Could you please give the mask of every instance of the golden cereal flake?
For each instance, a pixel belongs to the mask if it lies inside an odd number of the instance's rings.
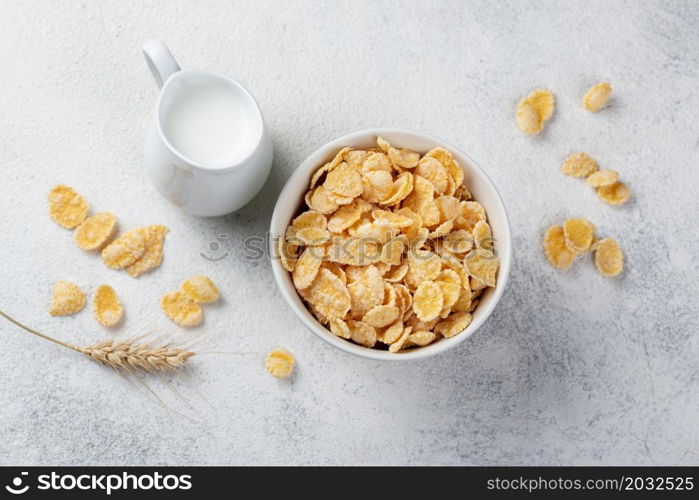
[[[581,152],[575,152],[567,157],[564,161],[561,167],[561,171],[566,175],[577,178],[583,178],[587,177],[598,170],[598,165],[595,160],[585,153]]]
[[[138,229],[144,238],[145,246],[145,250],[142,256],[135,262],[129,265],[125,268],[127,273],[132,277],[136,277],[152,269],[156,268],[161,264],[163,257],[163,250],[165,237],[170,230],[164,225],[150,225]]]
[[[295,237],[300,244],[307,246],[323,246],[330,238],[330,233],[328,230],[318,227],[309,226],[295,232]]]
[[[265,362],[266,368],[271,375],[276,378],[284,378],[291,375],[295,366],[295,358],[290,352],[284,349],[275,349],[267,355]]]
[[[200,325],[203,320],[203,311],[200,305],[190,299],[186,293],[180,290],[176,290],[165,294],[161,299],[161,308],[168,318],[177,324],[184,327],[192,327]]]
[[[182,283],[181,288],[192,301],[199,303],[210,303],[219,299],[219,291],[211,279],[205,276],[192,276]]]
[[[491,250],[493,245],[492,234],[491,229],[488,223],[484,220],[480,220],[474,225],[473,230],[473,239],[475,243],[477,248]]]
[[[397,341],[403,335],[404,329],[403,323],[400,319],[386,328],[383,333],[381,340],[384,344],[391,344]]]
[[[378,202],[382,205],[394,206],[398,204],[406,198],[412,192],[414,183],[414,175],[410,172],[403,172],[397,176],[392,185],[391,191],[386,199]]]
[[[594,258],[595,264],[598,270],[602,275],[610,277],[620,274],[624,266],[624,255],[618,243],[613,238],[606,238],[601,240],[597,243]]]
[[[436,340],[437,336],[434,332],[428,331],[423,330],[421,331],[417,331],[409,335],[406,340],[410,345],[414,345],[422,347],[428,345]]]
[[[473,246],[473,238],[470,232],[464,229],[460,229],[452,232],[445,237],[443,241],[445,249],[456,254],[463,254],[470,251]]]
[[[611,84],[607,82],[603,82],[592,86],[586,93],[583,98],[582,103],[583,108],[591,112],[596,112],[606,106],[611,96],[612,90]]]
[[[600,170],[591,174],[587,177],[586,182],[589,186],[596,188],[611,185],[617,182],[619,178],[619,172],[612,170]]]
[[[544,252],[546,257],[553,266],[559,269],[568,269],[572,264],[575,258],[575,254],[570,250],[566,244],[563,226],[558,225],[553,225],[547,229],[544,238]]]
[[[116,228],[116,218],[112,213],[106,212],[100,212],[88,218],[77,227],[74,234],[75,241],[78,247],[84,250],[96,250],[102,248],[114,235]]]
[[[343,197],[354,198],[358,196],[362,193],[362,178],[358,170],[345,162],[342,162],[334,169],[329,172],[323,185],[328,190]]]
[[[308,301],[324,316],[330,320],[338,318],[343,319],[350,309],[351,303],[350,295],[346,286],[339,277],[338,277],[329,270],[321,268],[317,277],[309,288],[308,295]]]
[[[102,251],[102,257],[105,264],[109,267],[115,269],[121,269],[130,265],[137,261],[145,253],[146,247],[146,243],[144,235],[142,231],[138,229],[134,229],[125,233],[108,245]]]
[[[610,185],[597,188],[597,194],[601,200],[610,205],[620,205],[626,203],[629,199],[631,195],[630,190],[627,185],[622,182],[618,181]]]
[[[84,308],[86,301],[85,293],[75,284],[64,280],[59,280],[54,284],[49,309],[49,314],[53,316],[62,316],[75,314]]]
[[[402,281],[406,274],[409,266],[406,262],[402,262],[398,265],[392,266],[390,270],[384,276],[385,281],[394,283]]]
[[[552,92],[547,89],[536,89],[531,92],[527,98],[528,102],[532,105],[539,115],[542,121],[544,122],[550,119],[553,113],[555,106],[555,98]]]
[[[103,326],[108,327],[112,327],[118,324],[122,317],[123,313],[122,305],[114,289],[108,285],[102,285],[97,288],[93,301],[93,313],[96,320]]]
[[[455,221],[454,229],[465,229],[471,231],[473,230],[477,222],[486,220],[486,216],[484,208],[480,203],[473,201],[462,201],[460,204],[460,211]]]
[[[593,241],[595,229],[593,224],[584,218],[577,218],[575,219],[569,219],[565,221],[563,226],[565,243],[568,248],[575,254],[580,254],[588,251]]]
[[[495,287],[496,283],[496,277],[499,266],[499,261],[494,255],[486,255],[476,254],[471,256],[467,256],[464,261],[464,265],[470,275],[482,282],[491,287]]]
[[[298,246],[291,244],[286,238],[280,237],[278,239],[278,250],[280,262],[285,270],[289,272],[293,272],[296,262],[297,258],[297,254]]]
[[[372,210],[371,214],[375,222],[381,224],[394,226],[402,229],[411,226],[413,223],[413,219],[407,216],[381,209]]]
[[[71,229],[79,225],[85,220],[90,207],[86,200],[71,187],[64,185],[57,185],[51,189],[48,195],[49,207],[49,214],[53,221],[64,228]]]
[[[297,231],[308,227],[314,227],[322,229],[326,229],[327,225],[327,218],[321,213],[314,210],[309,210],[302,213],[292,220],[292,225]]]
[[[363,186],[361,194],[364,199],[373,203],[379,203],[387,199],[391,196],[393,187],[393,178],[391,174],[384,171],[371,171],[364,175],[362,180]]]
[[[335,335],[342,338],[347,339],[351,339],[351,331],[347,323],[341,319],[333,319],[329,321],[330,331]]]
[[[311,208],[326,215],[333,213],[334,211],[338,209],[338,205],[330,196],[330,192],[322,185],[311,192],[310,196],[307,195],[306,200],[306,204]]]
[[[395,166],[400,168],[411,169],[416,167],[420,158],[420,154],[406,149],[397,149],[392,147],[386,140],[381,137],[377,137],[377,144],[389,157],[391,161]]]
[[[447,190],[448,184],[448,179],[449,175],[445,167],[435,158],[425,156],[419,161],[417,166],[414,171],[414,174],[422,177],[430,181],[433,186],[436,193],[442,194]]]
[[[324,249],[315,247],[310,247],[305,249],[297,261],[292,274],[292,280],[297,290],[303,290],[307,288],[312,284],[319,272],[324,258]]]
[[[517,106],[515,118],[516,118],[516,123],[520,130],[526,134],[531,135],[539,133],[543,130],[543,121],[540,115],[536,109],[527,99],[523,99]]]
[[[413,288],[417,288],[420,283],[424,281],[430,281],[436,278],[440,274],[442,262],[439,256],[428,250],[415,250],[408,253],[408,261],[409,268],[405,277],[405,282]]]
[[[444,298],[441,287],[433,281],[422,281],[417,288],[413,297],[413,310],[419,319],[423,321],[429,321],[438,317],[443,308]]]
[[[373,327],[380,328],[387,326],[395,321],[399,315],[399,311],[398,307],[391,305],[378,305],[370,309],[363,317],[361,320]]]
[[[371,171],[384,171],[392,175],[393,169],[392,165],[387,155],[383,153],[376,152],[368,154],[361,167],[361,174],[364,175]]]
[[[354,202],[350,204],[342,206],[335,212],[333,214],[327,224],[327,229],[333,233],[341,233],[360,219],[362,213],[360,205]]]
[[[315,188],[322,176],[336,167],[343,161],[345,155],[351,151],[351,148],[345,147],[340,150],[330,162],[328,162],[316,171],[313,175],[311,179],[310,185],[310,189]]]
[[[440,196],[434,200],[435,204],[440,212],[440,222],[453,221],[459,216],[461,209],[460,201],[453,196]]]
[[[455,312],[449,316],[449,317],[438,322],[434,329],[435,332],[442,335],[446,338],[451,338],[465,330],[468,327],[472,320],[472,315],[467,312]]]
[[[376,344],[377,338],[377,332],[373,327],[362,321],[349,320],[348,323],[351,334],[351,340],[358,344],[368,347],[372,347]]]
[[[356,319],[361,319],[370,310],[374,307],[380,304],[378,297],[366,283],[362,282],[353,282],[347,285],[347,289],[350,295],[351,303],[350,315]]]
[[[432,149],[425,154],[426,157],[431,157],[437,159],[447,170],[454,183],[455,190],[463,185],[464,172],[458,163],[453,157],[452,153],[445,149],[440,147]]]
[[[389,348],[389,352],[395,353],[406,347],[406,342],[408,338],[412,331],[412,327],[407,327],[403,330],[402,334],[396,342],[390,344]]]

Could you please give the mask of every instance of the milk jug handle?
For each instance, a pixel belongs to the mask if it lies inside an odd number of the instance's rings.
[[[145,43],[142,50],[149,68],[159,88],[161,88],[171,75],[182,70],[168,48],[160,39],[154,39]]]

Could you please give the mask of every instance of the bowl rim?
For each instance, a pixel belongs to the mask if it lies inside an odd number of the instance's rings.
[[[512,239],[509,217],[503,200],[497,188],[488,175],[472,157],[456,146],[435,136],[412,130],[395,128],[372,128],[357,131],[344,135],[324,144],[311,153],[294,171],[287,180],[277,199],[270,223],[270,258],[276,284],[288,304],[305,326],[324,341],[343,351],[360,357],[384,361],[403,361],[429,357],[446,351],[456,346],[468,338],[484,324],[499,303],[508,282],[512,259]],[[453,337],[424,346],[397,353],[363,347],[336,336],[315,319],[303,303],[292,283],[290,274],[283,268],[277,256],[276,238],[282,235],[290,221],[293,214],[281,214],[282,201],[293,196],[299,204],[304,192],[299,195],[292,193],[292,187],[298,177],[310,175],[313,168],[317,168],[329,157],[330,153],[358,140],[379,136],[389,136],[395,134],[403,134],[434,143],[434,147],[442,147],[457,152],[468,160],[468,167],[481,177],[487,187],[494,195],[495,202],[504,219],[504,230],[499,239],[500,243],[498,251],[500,262],[497,285],[491,292],[492,296],[485,310],[463,331]],[[281,224],[283,228],[279,230],[274,229]]]

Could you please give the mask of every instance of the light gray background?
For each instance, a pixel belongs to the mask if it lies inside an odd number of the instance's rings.
[[[0,464],[695,464],[699,461],[697,271],[696,217],[699,212],[699,5],[695,2],[424,2],[253,2],[1,2],[0,10],[0,117],[2,308],[44,332],[78,344],[108,338],[87,309],[74,317],[52,318],[46,312],[52,282],[69,278],[90,291],[107,281],[123,298],[128,317],[119,337],[140,331],[179,332],[159,311],[158,298],[192,273],[211,275],[222,290],[223,303],[206,309],[206,327],[183,334],[188,338],[206,337],[199,350],[240,353],[203,355],[194,361],[193,386],[183,379],[174,383],[200,415],[195,423],[162,409],[115,373],[1,322],[3,360],[0,366]],[[493,317],[471,339],[445,355],[405,364],[381,364],[348,356],[317,339],[295,318],[276,288],[268,261],[245,261],[241,239],[265,234],[277,194],[296,166],[319,145],[351,131],[378,126],[411,128],[436,135],[462,147],[486,169],[505,198],[514,234],[515,261],[509,286]],[[143,137],[157,94],[139,49],[152,36],[165,39],[183,67],[217,70],[243,80],[258,98],[273,135],[276,157],[270,180],[250,205],[230,216],[206,220],[183,215],[159,198],[143,173]],[[99,258],[76,249],[71,234],[48,219],[45,196],[51,185],[69,183],[86,196],[96,210],[114,210],[124,228],[160,222],[170,227],[163,267],[137,280],[103,267]],[[588,216],[603,236],[615,236],[627,254],[626,272],[616,280],[600,277],[588,256],[564,274],[548,266],[541,252],[544,228],[569,216]],[[633,200],[623,208],[606,207],[583,182],[559,174],[560,161],[573,150],[583,150],[622,175],[633,191]],[[514,107],[520,97],[539,85],[554,90],[557,110],[541,137],[524,137],[514,126]],[[277,381],[265,373],[263,355],[274,346],[288,347],[298,358],[298,370],[292,382]],[[604,79],[614,83],[612,107],[595,115],[578,105],[586,87]],[[165,388],[153,384],[171,407],[193,414]],[[206,252],[229,257],[212,264],[199,256]],[[211,253],[209,243],[219,240],[221,249]]]

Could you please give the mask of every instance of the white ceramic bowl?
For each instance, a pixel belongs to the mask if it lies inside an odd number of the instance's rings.
[[[282,294],[294,312],[313,333],[330,344],[346,352],[367,358],[382,360],[397,361],[427,357],[450,349],[472,335],[490,316],[506,287],[512,259],[512,246],[509,222],[504,204],[495,186],[482,169],[466,154],[457,148],[437,138],[413,131],[393,129],[370,129],[349,134],[325,144],[308,157],[296,170],[287,182],[279,196],[271,221],[270,236],[271,258],[274,275]],[[434,147],[443,147],[451,151],[464,170],[464,182],[472,193],[474,199],[483,205],[487,214],[500,264],[496,287],[485,292],[473,314],[473,320],[464,331],[451,338],[443,338],[427,346],[413,348],[397,353],[363,347],[334,335],[314,318],[305,306],[294,287],[289,273],[281,266],[275,246],[276,239],[282,235],[301,206],[313,172],[332,158],[342,147],[365,148],[376,146],[376,136],[382,136],[393,146],[423,153]]]

